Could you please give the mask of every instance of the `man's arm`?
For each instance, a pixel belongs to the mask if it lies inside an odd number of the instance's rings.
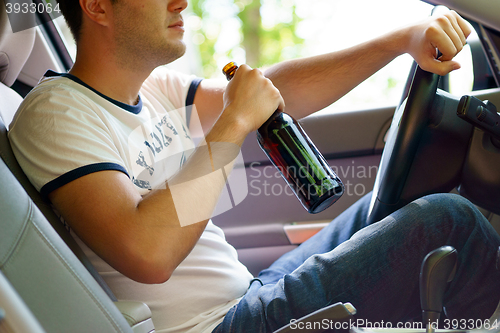
[[[286,104],[286,112],[298,119],[302,118],[331,104],[383,67],[400,54],[410,53],[422,69],[443,75],[461,66],[451,59],[461,51],[471,30],[470,25],[452,10],[444,15],[437,17],[431,17],[421,22],[394,31],[362,44],[343,50],[318,56],[287,61],[275,65],[266,70],[264,74],[270,79],[280,92]],[[210,127],[210,123],[216,118],[221,106],[217,106],[217,93],[223,90],[221,84],[206,82],[195,99],[200,114],[200,118],[205,127]],[[436,59],[436,48],[440,50],[443,55],[440,59]]]
[[[130,180],[124,173],[117,171],[103,171],[92,173],[77,179],[51,192],[49,198],[56,208],[79,237],[98,255],[118,271],[132,279],[144,283],[160,283],[168,280],[171,274],[190,252],[200,237],[215,206],[225,181],[220,172],[207,173],[203,166],[217,165],[224,160],[227,174],[231,168],[231,160],[235,158],[244,139],[248,133],[254,130],[270,116],[276,108],[283,108],[283,102],[279,93],[269,80],[265,78],[259,70],[252,70],[247,66],[242,66],[228,86],[224,95],[223,106],[224,111],[206,137],[209,148],[203,147],[196,150],[178,173],[166,185],[164,189],[157,189],[142,198]],[[186,220],[186,216],[180,216],[179,211],[193,213]],[[235,94],[236,90],[244,93]]]
[[[451,71],[461,67],[457,62],[452,61],[456,54],[461,51],[471,30],[469,24],[453,11],[439,17],[432,17],[422,22],[394,31],[362,44],[341,51],[300,60],[294,60],[275,65],[267,70],[265,74],[280,91],[287,105],[287,112],[298,118],[304,117],[333,103],[363,81],[401,54],[410,53],[422,69],[441,75],[445,75]],[[440,50],[443,55],[438,61],[436,58],[436,48]]]

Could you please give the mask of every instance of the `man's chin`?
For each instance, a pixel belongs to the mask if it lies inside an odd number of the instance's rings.
[[[175,57],[174,61],[175,60],[183,56],[186,52],[186,47],[187,49],[185,42],[182,40],[180,40],[176,47],[175,53],[176,53]]]
[[[186,52],[186,46],[184,42],[180,40],[180,43],[176,43],[175,45],[171,45],[168,51],[165,52],[166,57],[164,59],[164,64],[168,64],[182,57]]]

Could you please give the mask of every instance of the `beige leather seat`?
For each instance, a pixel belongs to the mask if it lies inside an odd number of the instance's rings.
[[[0,2],[0,218],[0,332],[36,332],[44,330],[50,332],[154,332],[154,326],[151,319],[151,312],[145,304],[128,302],[114,302],[116,299],[49,206],[30,183],[22,171],[14,157],[7,138],[7,128],[22,98],[10,87],[18,76],[33,47],[36,30],[31,29],[13,34],[8,20],[3,1]]]

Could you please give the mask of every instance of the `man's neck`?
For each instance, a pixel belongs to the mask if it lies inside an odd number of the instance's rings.
[[[133,105],[137,104],[139,91],[144,81],[152,71],[142,69],[132,70],[121,68],[114,61],[107,61],[108,57],[102,57],[95,59],[84,55],[78,57],[69,73],[77,77],[84,82],[101,93],[111,98],[129,105]]]

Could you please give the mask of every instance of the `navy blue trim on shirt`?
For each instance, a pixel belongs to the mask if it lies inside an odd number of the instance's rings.
[[[186,106],[186,123],[189,128],[189,126],[192,113],[192,106],[194,102],[194,100],[195,94],[200,84],[203,79],[201,78],[195,78],[191,83],[189,88],[188,91],[185,104]]]
[[[53,191],[71,182],[72,181],[84,176],[95,172],[109,170],[113,170],[120,171],[124,173],[130,178],[125,168],[119,164],[107,162],[100,162],[102,163],[97,163],[83,166],[70,171],[62,175],[47,183],[41,188],[40,192],[43,198],[48,201],[48,195]]]
[[[69,79],[89,89],[100,96],[119,107],[128,111],[135,114],[139,114],[142,109],[142,100],[139,94],[139,102],[135,105],[131,105],[118,101],[107,96],[101,93],[84,82],[77,77],[71,74],[67,73],[59,73],[49,70],[43,75],[46,77],[64,77]]]

